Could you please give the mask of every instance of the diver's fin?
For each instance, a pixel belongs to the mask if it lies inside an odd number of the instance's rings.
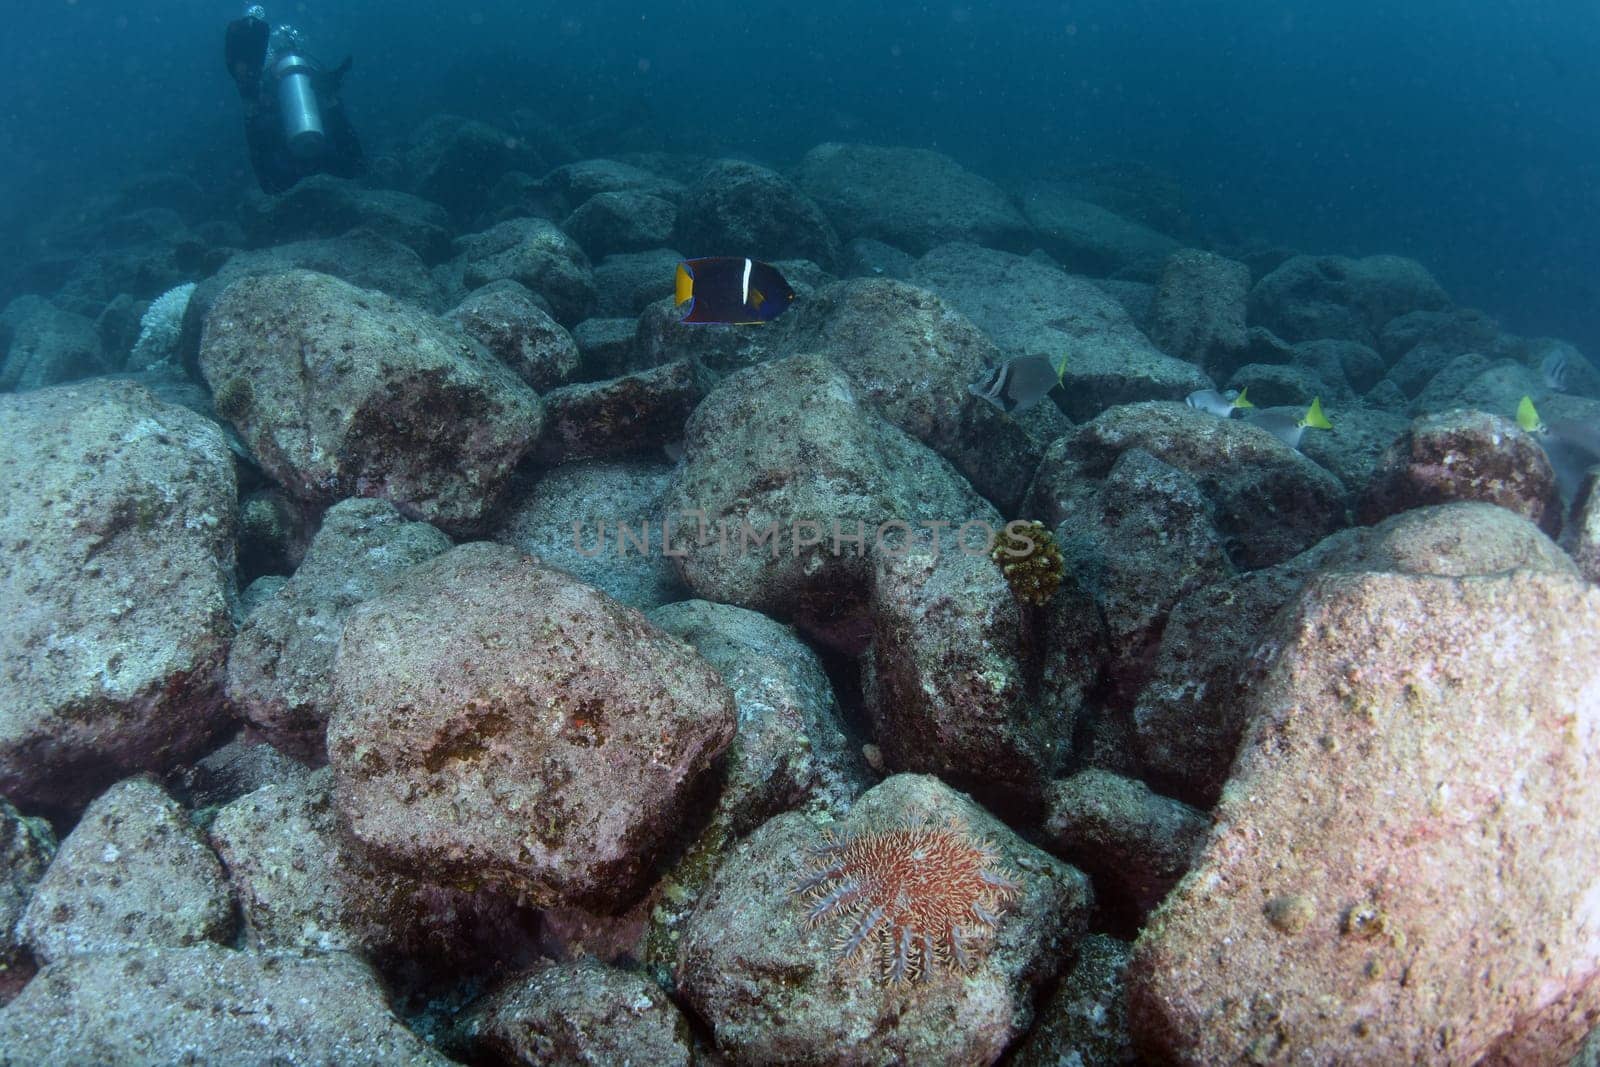
[[[257,94],[268,48],[269,26],[265,20],[251,17],[244,17],[229,22],[226,28],[225,49],[225,63],[242,96],[249,99]]]

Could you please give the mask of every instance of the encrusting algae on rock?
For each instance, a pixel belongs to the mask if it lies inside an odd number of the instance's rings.
[[[860,954],[871,941],[881,980],[894,984],[926,978],[933,963],[966,973],[974,968],[1000,920],[1000,912],[1022,888],[1010,873],[996,866],[999,856],[988,843],[972,838],[960,823],[953,821],[941,825],[911,824],[841,840],[829,833],[814,853],[816,864],[793,890],[808,904],[807,922],[815,926],[835,916],[843,919],[838,947],[841,960]]]
[[[1044,524],[1036,520],[1025,522],[1018,520],[1007,523],[990,552],[990,557],[1001,569],[1016,598],[1024,603],[1042,607],[1058,590],[1064,571],[1064,561],[1054,536]]]

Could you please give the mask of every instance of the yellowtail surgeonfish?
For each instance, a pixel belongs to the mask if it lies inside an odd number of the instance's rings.
[[[1237,412],[1256,407],[1247,398],[1247,389],[1222,391],[1207,389],[1193,392],[1188,395],[1185,402],[1189,406],[1221,418],[1231,418]]]
[[[687,306],[680,322],[694,324],[753,324],[771,321],[784,313],[796,296],[777,268],[767,263],[739,257],[705,257],[682,261],[677,266],[675,280],[675,304],[680,307]]]
[[[1539,414],[1530,397],[1525,395],[1521,398],[1516,415],[1518,425],[1537,440],[1543,448],[1555,474],[1559,490],[1564,500],[1571,501],[1581,488],[1584,479],[1591,468],[1600,463],[1600,428],[1592,424],[1567,421],[1546,424]]]
[[[1292,411],[1272,410],[1247,413],[1244,417],[1245,421],[1272,434],[1289,447],[1298,449],[1304,430],[1308,428],[1332,429],[1332,422],[1325,416],[1317,396],[1303,415],[1296,415]]]
[[[991,370],[980,381],[968,384],[968,392],[986,400],[1002,411],[1012,413],[1024,411],[1034,406],[1048,394],[1051,389],[1060,384],[1066,367],[1065,357],[1058,368],[1047,356],[1029,355],[1014,358]]]

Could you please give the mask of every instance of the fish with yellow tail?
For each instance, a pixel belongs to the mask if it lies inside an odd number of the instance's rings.
[[[1332,429],[1333,425],[1323,411],[1320,400],[1317,396],[1302,415],[1280,409],[1252,411],[1244,415],[1244,421],[1268,432],[1289,447],[1298,449],[1303,434],[1306,429]]]
[[[1592,423],[1563,421],[1547,424],[1540,415],[1529,396],[1524,395],[1518,405],[1516,419],[1520,428],[1534,437],[1544,450],[1555,474],[1558,488],[1564,500],[1570,501],[1576,496],[1590,470],[1600,463],[1600,427]]]
[[[982,398],[1006,413],[1018,413],[1033,407],[1061,382],[1066,368],[1066,357],[1062,358],[1058,366],[1045,356],[1029,355],[1014,358],[988,372],[982,379],[968,385],[969,393]]]
[[[796,295],[777,268],[770,264],[742,257],[704,257],[681,261],[677,266],[675,276],[675,304],[684,310],[680,323],[749,325],[772,321],[785,312]]]
[[[1519,402],[1516,414],[1516,420],[1520,428],[1531,434],[1543,434],[1547,429],[1529,395],[1524,395]]]
[[[1185,400],[1188,406],[1222,418],[1230,418],[1256,406],[1247,397],[1247,389],[1222,391],[1214,389],[1205,389],[1189,393]]]

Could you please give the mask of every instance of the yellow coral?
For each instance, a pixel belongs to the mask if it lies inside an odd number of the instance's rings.
[[[1053,534],[1044,524],[1036,521],[1011,521],[997,538],[989,556],[1001,569],[1016,598],[1023,603],[1042,606],[1057,592],[1064,572],[1064,561]]]

